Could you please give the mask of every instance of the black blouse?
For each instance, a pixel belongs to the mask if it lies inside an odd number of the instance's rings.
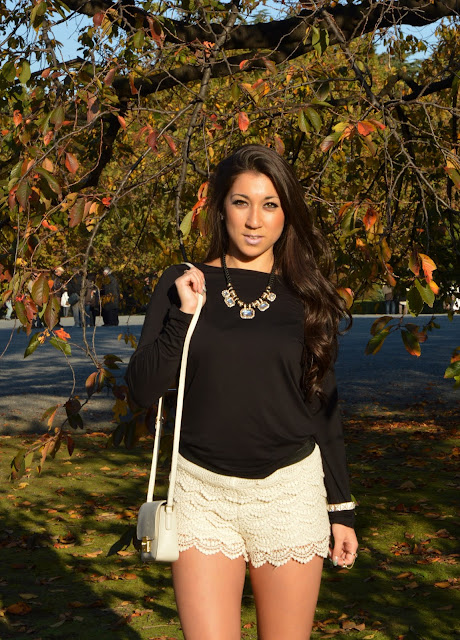
[[[206,301],[190,344],[186,381],[180,447],[180,454],[196,463],[226,475],[261,479],[291,461],[313,436],[320,448],[329,504],[351,501],[342,427],[334,372],[330,371],[322,384],[326,400],[322,407],[318,400],[306,402],[301,387],[301,361],[303,346],[303,305],[285,285],[280,277],[276,277],[273,289],[278,297],[265,312],[256,311],[252,320],[241,320],[238,307],[227,308],[220,292],[226,287],[223,269],[196,262],[205,275],[207,292]],[[173,383],[178,372],[184,339],[192,316],[179,310],[180,300],[174,283],[187,267],[182,264],[167,269],[159,281],[150,301],[139,344],[129,363],[126,378],[133,398],[141,406],[148,407],[158,400]],[[268,282],[267,273],[242,269],[230,269],[232,282],[240,299],[249,302],[260,297]],[[330,513],[330,521],[353,526],[354,511]]]

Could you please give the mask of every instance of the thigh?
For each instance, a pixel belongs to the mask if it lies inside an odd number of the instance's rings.
[[[249,564],[251,581],[256,607],[258,631],[258,639],[263,640],[278,640],[283,637],[292,640],[308,640],[310,637],[320,585],[323,562],[323,558],[315,555],[312,560],[304,564],[291,560],[285,564],[277,567],[267,563],[257,568]]]
[[[173,583],[179,616],[184,636],[188,640],[239,640],[241,636],[241,600],[245,577],[246,565],[244,558],[230,559],[221,553],[205,555],[193,547],[180,553],[179,559],[172,564]]]

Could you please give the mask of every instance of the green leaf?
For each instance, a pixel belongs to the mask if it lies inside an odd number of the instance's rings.
[[[371,335],[375,336],[378,333],[392,320],[392,316],[383,316],[381,317],[376,319],[373,323],[370,330]]]
[[[41,274],[35,281],[32,287],[32,293],[31,291],[32,298],[37,305],[41,306],[45,304],[49,298],[49,287],[47,279],[45,275]]]
[[[460,360],[455,361],[457,362],[452,363],[447,367],[445,372],[444,374],[444,378],[453,378],[459,376],[460,376]]]
[[[390,332],[390,328],[385,328],[377,334],[370,340],[366,346],[365,351],[365,355],[375,355],[381,348],[386,338]]]
[[[30,65],[28,61],[24,60],[21,64],[21,71],[19,75],[19,79],[22,84],[26,84],[30,78],[31,76],[31,72]]]
[[[84,426],[82,418],[80,414],[73,414],[69,416],[68,417],[68,421],[70,426],[74,429],[79,429],[77,428],[83,429]]]
[[[25,456],[24,461],[24,465],[26,469],[31,467],[33,461],[34,453],[33,451],[32,451]]]
[[[58,105],[52,112],[50,116],[49,121],[55,125],[58,129],[61,125],[65,118],[65,111],[62,105]]]
[[[40,333],[36,333],[32,335],[30,339],[27,347],[24,354],[24,358],[28,357],[30,355],[36,350],[40,343],[39,338]]]
[[[17,317],[22,325],[27,325],[28,321],[25,306],[23,302],[21,301],[17,301],[14,303],[14,307]]]
[[[46,179],[50,187],[56,194],[61,195],[61,187],[57,179],[50,172],[46,170],[41,167],[35,167],[35,171]]]
[[[25,450],[23,449],[18,452],[14,458],[11,463],[11,467],[15,469],[17,471],[19,471],[21,467],[24,463],[25,454]]]
[[[24,210],[27,208],[28,200],[31,193],[31,189],[28,180],[23,180],[19,185],[16,194],[16,198],[21,206]]]
[[[53,294],[49,299],[48,303],[44,312],[44,319],[47,326],[51,331],[58,322],[60,310],[60,301]]]
[[[408,311],[413,315],[418,316],[423,309],[424,303],[419,291],[416,287],[411,287],[407,294],[407,301]]]
[[[54,336],[50,339],[50,344],[51,342],[52,346],[61,351],[67,356],[71,356],[71,349],[70,345],[66,342]]]
[[[298,112],[298,126],[301,131],[305,133],[311,132],[311,128],[305,116],[305,114],[303,110],[302,110]]]
[[[415,281],[415,285],[422,299],[428,306],[432,307],[435,299],[435,295],[428,285],[425,288],[417,278]]]
[[[419,342],[416,336],[410,331],[403,329],[401,331],[401,335],[404,345],[406,349],[411,355],[420,356],[421,350]]]
[[[142,49],[144,42],[145,38],[145,34],[143,29],[139,29],[134,36],[133,41],[134,47],[137,49]]]
[[[1,74],[5,79],[8,82],[12,82],[15,80],[16,74],[16,70],[13,61],[7,61],[3,66],[1,70]]]
[[[306,107],[305,112],[306,115],[312,124],[318,134],[319,130],[320,131],[322,124],[321,116],[311,107]]]
[[[190,234],[193,215],[194,215],[194,211],[189,211],[184,217],[181,223],[180,228],[183,238],[185,238]]]

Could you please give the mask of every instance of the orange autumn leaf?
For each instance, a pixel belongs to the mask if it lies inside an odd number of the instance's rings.
[[[430,257],[425,254],[420,253],[419,256],[421,260],[422,267],[427,283],[429,283],[432,279],[432,272],[437,269],[436,265]]]
[[[371,207],[369,207],[366,212],[366,213],[363,218],[363,223],[365,227],[366,230],[370,230],[370,229],[376,222],[378,218],[378,212],[374,209]]]
[[[74,154],[70,153],[71,152],[66,152],[65,165],[69,172],[73,174],[77,172],[79,165],[78,161]]]
[[[439,293],[439,286],[433,281],[435,280],[430,280],[429,282],[428,280],[428,285],[432,292],[436,295]]]
[[[240,112],[238,115],[238,125],[240,130],[244,132],[248,129],[250,121],[249,120],[248,115],[244,112]]]
[[[59,229],[54,225],[50,225],[47,220],[43,220],[41,223],[42,226],[52,231],[56,231]]]
[[[129,80],[130,88],[132,95],[137,95],[138,93],[138,91],[136,87],[135,86],[134,79],[132,74],[129,74]]]
[[[56,336],[64,341],[68,341],[66,340],[72,337],[62,328],[61,329],[55,330],[54,333]]]
[[[41,73],[41,77],[44,79],[45,79],[50,75],[51,69],[52,68],[46,68],[48,69],[44,69]]]
[[[49,131],[44,135],[43,139],[45,147],[46,146],[51,142],[54,136],[54,135],[53,131]]]
[[[248,62],[248,60],[246,59],[242,61],[239,64],[239,69],[242,70],[243,70]]]
[[[353,293],[351,289],[349,288],[344,288],[342,287],[337,289],[337,292],[344,301],[345,301],[347,309],[351,308],[353,304]]]
[[[275,149],[278,154],[280,155],[284,155],[285,151],[285,145],[282,139],[277,135],[275,135],[274,138]]]
[[[361,121],[357,123],[357,129],[359,134],[363,136],[366,136],[375,131],[376,127],[375,126],[372,122],[368,121]]]
[[[117,118],[120,124],[123,129],[126,129],[127,126],[126,121],[124,117],[118,114],[117,113]]]
[[[13,121],[16,127],[20,125],[23,119],[22,115],[20,111],[16,109],[13,113]]]
[[[10,614],[17,615],[24,615],[28,614],[32,610],[31,606],[24,602],[18,602],[7,607],[5,611]]]

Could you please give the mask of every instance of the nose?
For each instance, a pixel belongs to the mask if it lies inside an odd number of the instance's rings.
[[[246,227],[252,229],[256,229],[261,228],[262,224],[260,212],[257,206],[251,206],[249,209],[246,221]]]

